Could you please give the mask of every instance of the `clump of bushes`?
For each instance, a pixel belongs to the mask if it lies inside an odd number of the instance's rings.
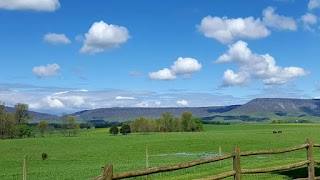
[[[48,158],[48,154],[46,153],[42,153],[42,160],[46,160]]]

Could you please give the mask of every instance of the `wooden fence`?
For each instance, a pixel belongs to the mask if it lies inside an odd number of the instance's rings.
[[[188,168],[199,165],[219,161],[226,159],[233,158],[233,170],[219,174],[208,177],[197,179],[200,180],[211,180],[220,179],[228,177],[233,176],[235,180],[241,180],[241,174],[245,174],[264,173],[276,171],[287,170],[307,165],[308,169],[308,177],[304,179],[312,180],[319,179],[315,177],[315,163],[320,165],[320,160],[314,160],[313,147],[320,147],[320,144],[315,144],[309,139],[306,140],[308,141],[304,144],[288,148],[273,150],[264,150],[250,151],[240,152],[239,146],[235,146],[233,153],[228,154],[224,155],[220,155],[215,157],[200,159],[184,163],[174,165],[158,167],[149,168],[142,170],[137,170],[131,171],[115,174],[113,174],[113,167],[111,164],[107,164],[104,168],[103,174],[93,179],[100,180],[111,180],[143,176],[156,173],[171,171]],[[298,150],[303,149],[306,148],[307,152],[307,156],[306,160],[299,162],[294,163],[281,166],[263,168],[253,169],[241,169],[241,165],[240,162],[241,156],[246,156],[266,154],[277,154],[295,151]]]

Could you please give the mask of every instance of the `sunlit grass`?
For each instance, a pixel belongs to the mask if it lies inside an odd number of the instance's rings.
[[[204,125],[205,131],[190,133],[184,132],[136,134],[131,134],[126,136],[120,135],[114,136],[108,134],[108,129],[86,130],[82,130],[77,137],[64,137],[58,132],[50,137],[25,139],[5,140],[0,140],[0,179],[21,179],[22,175],[22,164],[24,155],[28,155],[29,159],[28,168],[28,179],[88,179],[96,176],[102,173],[102,168],[105,164],[110,163],[114,165],[114,173],[145,168],[145,152],[146,146],[148,146],[150,155],[149,162],[150,167],[162,166],[185,162],[206,157],[211,154],[218,154],[220,145],[223,154],[230,153],[235,145],[239,145],[241,151],[285,148],[305,143],[307,138],[312,138],[315,143],[320,143],[320,126],[315,124],[301,125],[266,125],[234,125],[224,126]],[[151,175],[151,179],[190,179],[208,176],[222,172],[228,171],[232,169],[232,159],[220,162],[207,164],[187,169]],[[253,168],[282,165],[295,162],[301,161],[306,159],[306,150],[300,150],[294,152],[276,155],[267,155],[244,157],[240,160],[242,168]],[[242,179],[288,179],[287,176],[275,173],[266,173],[268,174],[248,175],[244,175]],[[48,154],[48,160],[42,160],[41,155],[43,152]],[[315,149],[316,158],[320,160],[320,149]],[[281,134],[272,134],[274,130],[284,132]],[[135,179],[145,179],[143,177]]]

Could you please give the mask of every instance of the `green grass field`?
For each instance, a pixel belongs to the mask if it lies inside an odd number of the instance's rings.
[[[11,180],[22,179],[22,164],[24,155],[29,156],[28,169],[28,179],[36,180],[53,179],[90,179],[102,173],[102,168],[105,164],[110,163],[114,165],[114,173],[117,173],[130,170],[143,169],[145,166],[145,152],[146,146],[148,146],[150,155],[149,162],[150,167],[169,165],[211,156],[218,153],[219,146],[221,146],[223,154],[230,153],[235,145],[239,145],[241,151],[253,150],[274,149],[289,147],[305,143],[306,139],[310,138],[316,143],[320,143],[320,125],[315,124],[305,125],[298,125],[294,124],[286,125],[232,125],[226,126],[204,125],[205,132],[183,133],[159,133],[120,135],[114,136],[108,134],[108,129],[88,130],[82,130],[77,137],[63,137],[60,133],[55,134],[50,138],[48,134],[45,138],[33,138],[9,140],[0,140],[0,180]],[[176,171],[150,175],[150,179],[179,179],[183,180],[204,177],[233,169],[232,168],[232,159],[224,160],[225,161],[202,165],[186,169]],[[273,155],[242,157],[241,162],[242,168],[253,168],[275,166],[301,161],[306,159],[306,150],[300,150],[294,152],[277,155]],[[295,171],[250,175],[242,175],[243,179],[292,179],[292,176],[296,177],[301,174],[298,169]],[[41,160],[41,153],[48,153],[48,160]],[[320,149],[315,149],[315,155],[320,161]],[[272,134],[273,130],[282,130],[283,134]],[[299,170],[306,175],[307,171]],[[135,179],[146,179],[143,177]]]

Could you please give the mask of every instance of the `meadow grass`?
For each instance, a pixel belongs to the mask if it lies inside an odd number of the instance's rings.
[[[187,132],[157,133],[121,135],[108,135],[108,129],[87,130],[83,130],[75,137],[64,137],[58,132],[51,137],[47,134],[45,138],[32,138],[8,140],[0,140],[0,179],[9,180],[22,179],[22,167],[23,157],[27,155],[29,157],[28,164],[28,179],[36,180],[51,179],[90,179],[102,173],[102,167],[106,164],[111,163],[114,167],[114,173],[145,168],[145,150],[147,145],[149,149],[149,166],[152,167],[176,164],[210,156],[217,154],[220,146],[223,154],[231,153],[235,145],[239,145],[241,151],[275,149],[289,147],[305,143],[307,138],[311,138],[316,143],[320,143],[320,126],[317,124],[299,125],[297,124],[289,125],[252,124],[254,125],[229,125],[225,126],[213,125],[204,125],[204,132]],[[212,163],[176,171],[150,175],[150,179],[170,179],[174,180],[179,179],[183,180],[204,177],[227,171],[232,170],[232,160],[228,159],[221,162]],[[265,155],[245,157],[241,157],[241,164],[242,168],[255,168],[282,165],[301,161],[306,159],[306,150],[300,150],[294,152],[276,155]],[[300,169],[301,173],[298,171],[270,173],[251,175],[242,175],[243,179],[289,179],[294,175],[299,175],[306,176],[306,171]],[[320,160],[320,148],[315,149],[315,157]],[[48,159],[43,161],[41,157],[42,153],[48,153]],[[282,131],[282,134],[273,134],[272,131]],[[143,176],[135,179],[145,179]]]

